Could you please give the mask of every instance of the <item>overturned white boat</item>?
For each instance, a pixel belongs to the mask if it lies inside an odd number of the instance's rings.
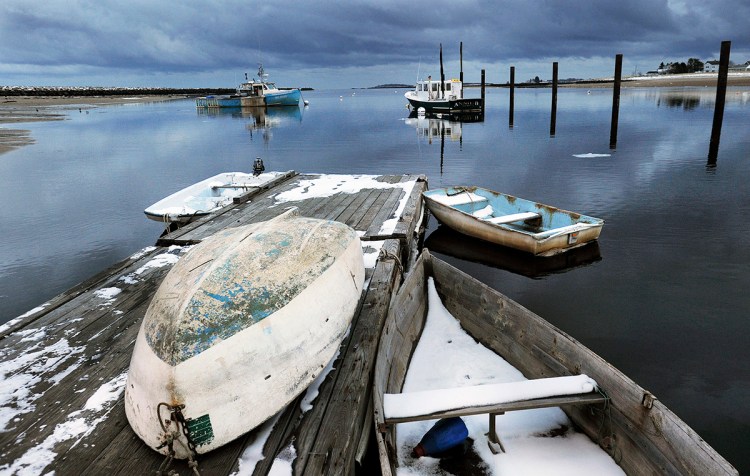
[[[292,210],[270,221],[224,230],[196,245],[169,272],[157,291],[147,311],[135,344],[125,392],[125,409],[131,427],[146,444],[160,452],[180,458],[186,458],[215,449],[256,427],[285,407],[316,378],[336,353],[350,325],[363,289],[364,269],[360,240],[353,229],[339,222],[300,217]]]
[[[224,172],[191,185],[160,200],[144,210],[147,217],[156,221],[186,223],[224,207],[232,203],[234,198],[251,190],[265,185],[283,175],[283,172],[270,172],[257,175],[239,172]]]

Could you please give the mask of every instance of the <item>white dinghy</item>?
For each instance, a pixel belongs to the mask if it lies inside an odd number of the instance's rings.
[[[283,172],[270,172],[257,175],[239,172],[224,172],[191,185],[168,196],[153,204],[144,210],[145,215],[151,220],[166,222],[188,223],[196,218],[206,215],[233,203],[233,199],[255,188],[261,187],[283,175]]]
[[[216,448],[255,428],[287,405],[317,377],[336,353],[349,327],[362,293],[365,273],[360,240],[354,230],[340,222],[300,217],[294,209],[272,220],[222,231],[195,246],[168,273],[149,306],[135,344],[127,381],[125,396],[126,415],[133,430],[149,447],[178,458],[189,458]]]

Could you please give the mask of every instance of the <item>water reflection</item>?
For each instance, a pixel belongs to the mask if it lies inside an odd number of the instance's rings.
[[[405,124],[410,126],[416,129],[418,137],[426,139],[430,144],[435,139],[439,138],[443,141],[446,136],[452,141],[461,141],[462,137],[462,122],[449,119],[438,118],[434,117],[420,116],[414,114],[405,119]]]
[[[649,88],[628,90],[623,93],[623,97],[645,99],[654,102],[658,107],[665,106],[668,108],[680,108],[686,110],[692,110],[699,107],[712,108],[715,106],[716,94],[716,89],[712,87],[705,87],[703,88]],[[750,101],[750,92],[729,87],[726,92],[725,101],[727,105],[733,104],[742,105],[747,105]]]
[[[198,114],[213,117],[220,117],[224,116],[239,119],[250,119],[245,127],[250,132],[251,140],[256,132],[260,132],[263,142],[267,144],[272,137],[271,130],[273,128],[293,123],[298,123],[302,122],[302,112],[299,106],[291,106],[289,107],[235,107],[213,108],[197,108]]]
[[[425,173],[432,188],[460,184],[474,184],[605,218],[608,229],[598,243],[603,258],[586,266],[569,263],[556,270],[523,269],[511,259],[463,239],[447,249],[456,253],[466,247],[489,265],[447,257],[461,268],[572,334],[656,395],[745,474],[750,474],[750,464],[739,442],[750,438],[750,416],[738,414],[736,402],[748,393],[750,351],[747,345],[750,274],[749,220],[750,188],[745,185],[750,174],[750,90],[728,89],[718,169],[704,170],[716,90],[710,88],[684,88],[683,95],[700,100],[696,108],[668,107],[664,98],[675,93],[670,88],[623,89],[617,152],[608,157],[578,157],[574,154],[607,152],[612,104],[611,90],[559,90],[556,138],[549,138],[549,90],[527,89],[515,91],[515,127],[508,129],[508,89],[490,88],[487,93],[487,114],[480,124],[444,118],[419,130],[417,117],[405,126],[404,96],[389,90],[310,91],[311,108],[254,112],[197,114],[194,100],[92,109],[90,114],[71,113],[67,121],[26,124],[37,143],[0,155],[0,193],[3,233],[0,248],[0,322],[12,319],[155,241],[164,226],[144,218],[142,209],[174,191],[222,171],[250,171],[254,157],[263,157],[267,170],[295,170],[305,173],[376,174]],[[247,127],[255,125],[274,134],[272,141],[250,140]],[[445,156],[445,174],[437,159],[438,136]],[[437,234],[427,242],[437,252]]]
[[[550,275],[562,273],[600,261],[601,255],[598,242],[594,241],[588,245],[549,257],[538,257],[510,248],[493,244],[488,242],[464,235],[441,224],[436,230],[429,234],[424,243],[427,248],[437,253],[507,271],[534,279],[540,279]]]

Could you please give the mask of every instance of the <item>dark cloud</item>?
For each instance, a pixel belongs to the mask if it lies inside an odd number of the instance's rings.
[[[94,0],[74,2],[63,0],[3,0],[0,12],[0,77],[28,80],[46,67],[53,74],[76,76],[117,74],[144,75],[189,75],[205,80],[214,72],[244,69],[262,60],[288,72],[298,70],[330,71],[332,77],[357,68],[397,70],[399,66],[411,68],[419,61],[436,61],[438,44],[444,44],[446,61],[458,59],[458,41],[464,41],[464,58],[479,64],[495,64],[515,61],[529,63],[574,57],[579,65],[588,60],[611,58],[618,52],[635,61],[684,60],[692,56],[707,60],[717,56],[721,40],[732,39],[735,62],[750,60],[750,4],[745,0],[648,0],[564,1],[544,0],[464,1],[432,0],[428,2],[365,1],[315,2],[287,0],[264,2],[192,0],[172,2]]]

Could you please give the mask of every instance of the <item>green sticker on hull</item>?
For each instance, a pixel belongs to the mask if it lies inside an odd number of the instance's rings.
[[[206,414],[194,419],[187,419],[186,423],[191,440],[195,446],[202,446],[208,444],[213,441],[214,435],[209,415]]]

